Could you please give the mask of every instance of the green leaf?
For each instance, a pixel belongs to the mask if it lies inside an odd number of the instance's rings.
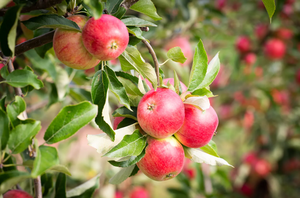
[[[71,176],[71,174],[67,167],[63,165],[58,164],[56,165],[55,165],[49,169],[49,170],[58,172],[63,173],[69,176]]]
[[[128,32],[133,35],[137,38],[141,40],[145,39],[142,35],[143,32],[142,31],[139,27],[127,27]]]
[[[17,154],[20,153],[26,149],[32,142],[32,140],[35,136],[41,129],[41,123],[40,121],[30,120],[26,120],[30,122],[24,124],[20,124],[18,125],[13,129],[11,130],[10,135],[8,142],[8,146],[10,150],[11,150],[13,154]]]
[[[1,98],[0,101],[0,111],[1,109],[5,112],[6,112],[6,108],[5,103],[6,96],[5,96]]]
[[[41,46],[34,48],[34,49],[39,56],[43,59],[45,58],[45,55],[48,50],[52,48],[53,44],[53,42],[51,42],[46,44],[45,44]],[[44,34],[48,33],[53,30],[49,28],[41,28],[43,29],[38,29],[34,31],[34,37],[37,37]],[[42,64],[41,67],[45,68],[44,69],[44,70],[48,69],[49,66],[46,66]],[[51,68],[53,72],[53,69],[55,72],[55,68]],[[30,56],[28,56],[32,59],[34,59]],[[49,63],[49,60],[48,61]]]
[[[119,7],[123,0],[110,0],[106,2],[106,8],[109,13],[113,13],[118,12],[116,11],[120,8]]]
[[[41,176],[41,180],[43,192],[43,197],[47,197],[45,196],[49,194],[48,193],[52,190],[53,184],[53,178],[52,174],[48,173],[46,173]]]
[[[23,69],[24,70],[15,70],[6,77],[6,80],[1,82],[2,83],[6,83],[14,87],[24,87],[30,85],[36,89],[39,89],[43,87],[44,86],[42,81],[38,79],[38,76],[36,75],[31,71]]]
[[[200,149],[207,153],[216,157],[220,157],[217,153],[217,147],[214,141],[211,140],[208,144],[202,147],[200,147]]]
[[[150,17],[155,20],[161,20],[162,18],[157,14],[155,6],[151,0],[139,0],[139,1],[130,7],[130,9],[144,14]]]
[[[272,17],[273,16],[275,12],[276,6],[275,0],[262,0],[263,3],[266,9],[270,19],[270,23],[271,23]]]
[[[6,6],[11,0],[1,0],[0,3],[0,8],[2,8]]]
[[[116,185],[121,183],[126,180],[130,175],[131,177],[131,175],[134,170],[136,165],[131,165],[131,166],[124,168],[123,168],[115,175],[109,180],[109,183],[112,184]]]
[[[88,9],[91,13],[90,13],[95,19],[99,19],[101,17],[103,10],[103,6],[101,2],[102,1],[96,0],[83,0],[83,3],[84,7]]]
[[[130,119],[131,118],[126,118],[122,120],[118,125],[117,129],[119,129],[133,124],[136,123],[136,120]]]
[[[66,175],[62,173],[59,173],[59,174],[56,181],[55,188],[55,197],[53,198],[66,198]]]
[[[140,155],[136,156],[131,156],[128,160],[124,161],[108,161],[111,165],[119,167],[128,167],[135,164],[141,160],[145,155],[145,148]]]
[[[33,168],[31,173],[32,177],[36,177],[43,174],[45,171],[58,164],[59,164],[59,160],[58,155],[56,148],[48,146],[43,146],[42,144],[37,150],[37,155],[34,161]]]
[[[119,80],[123,85],[126,91],[126,93],[130,94],[128,95],[141,96],[141,97],[145,94],[141,93],[141,92],[136,85],[129,80],[125,79],[121,77],[118,78]]]
[[[4,66],[0,71],[0,76],[5,79],[6,79],[6,78],[9,73],[8,68],[7,70],[7,66]]]
[[[5,149],[9,138],[9,119],[8,117],[2,109],[0,109],[0,147],[1,151]]]
[[[146,141],[147,137],[141,134],[138,129],[136,130],[135,130],[133,134],[124,136],[124,137],[120,143],[113,148],[107,153],[104,156],[115,158],[122,157],[133,156],[137,156],[141,154],[146,145]]]
[[[131,177],[137,174],[139,170],[138,166],[136,164],[135,166],[129,177]]]
[[[151,22],[144,20],[140,18],[134,17],[127,17],[129,18],[124,18],[120,20],[127,26],[143,27],[150,27],[148,26],[152,27],[151,26],[153,27],[157,27],[157,25]]]
[[[207,88],[203,88],[195,90],[192,94],[192,95],[199,96],[203,96],[212,97],[214,96],[212,92],[210,91],[209,87],[205,87]]]
[[[18,116],[23,112],[24,112],[26,108],[26,104],[23,98],[19,96],[15,96],[15,101],[12,103],[7,105],[7,114],[9,118],[12,125],[12,126],[16,126],[19,122],[18,121],[17,115]]]
[[[49,95],[49,100],[48,107],[49,107],[53,104],[59,101],[58,94],[58,92],[55,84],[53,83],[50,84],[51,88],[51,91]]]
[[[135,107],[131,107],[132,111],[129,110],[125,107],[121,107],[117,109],[113,112],[112,116],[115,117],[125,117],[130,118],[134,120],[137,120],[137,108]]]
[[[41,28],[57,28],[71,30],[81,32],[80,28],[79,27],[76,23],[61,16],[59,16],[54,14],[51,14],[47,15],[42,15],[35,17],[29,19],[29,20],[21,22],[30,30],[35,30]]]
[[[27,172],[22,172],[15,170],[13,171],[9,171],[1,173],[0,174],[0,195],[4,193],[9,189],[10,189],[17,184],[26,179],[31,178],[30,174]]]
[[[116,76],[124,78],[128,80],[129,80],[136,85],[138,85],[139,80],[138,77],[132,75],[121,71],[117,71],[116,73],[115,71]]]
[[[154,69],[150,64],[145,62],[138,50],[134,47],[131,47],[129,45],[119,58],[121,65],[123,71],[128,71],[132,69],[136,70],[139,73],[144,77],[142,78],[147,78],[152,84],[155,90],[157,86],[157,83],[156,74]]]
[[[129,109],[130,109],[130,102],[127,94],[123,85],[118,79],[114,71],[107,66],[105,66],[104,69],[106,72],[109,82],[109,87],[110,91],[114,93],[114,95],[118,98],[119,102],[125,106]]]
[[[180,95],[182,91],[182,90],[181,86],[180,81],[177,74],[175,70],[174,71],[174,84],[175,92]]]
[[[88,181],[67,192],[67,197],[74,198],[91,198],[93,195],[95,191],[95,190],[99,188],[99,179],[100,175],[98,175]]]
[[[175,48],[170,48],[172,49],[168,50],[167,54],[168,58],[176,62],[184,63],[187,59],[184,55],[180,47],[173,47]]]
[[[0,39],[1,49],[2,53],[6,56],[14,57],[14,55],[16,40],[17,29],[20,12],[23,6],[23,5],[19,6],[15,6],[11,8],[5,13],[3,21],[0,28],[1,35]]]
[[[202,82],[204,79],[207,71],[208,65],[207,63],[208,61],[205,49],[204,48],[202,41],[200,40],[195,50],[191,72],[189,82],[188,91],[192,91],[191,92],[195,91]]]
[[[44,139],[48,144],[52,144],[60,141],[66,139],[74,134],[81,128],[89,123],[97,114],[97,106],[95,105],[90,104],[92,103],[85,101],[87,102],[83,102],[76,105],[71,105],[64,107],[54,119],[49,126],[46,131],[44,137]]]

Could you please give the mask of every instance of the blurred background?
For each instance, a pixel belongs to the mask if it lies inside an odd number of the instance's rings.
[[[187,59],[184,65],[169,61],[162,66],[166,78],[172,78],[174,69],[183,83],[188,84],[194,49],[201,38],[210,61],[219,52],[221,67],[220,72],[210,88],[215,96],[209,99],[219,118],[219,126],[213,139],[218,148],[218,154],[235,167],[213,167],[203,164],[197,164],[187,160],[183,172],[174,179],[164,182],[156,182],[149,179],[141,173],[116,186],[109,184],[108,180],[119,170],[113,167],[92,148],[87,145],[86,135],[100,133],[92,124],[83,128],[77,135],[57,145],[61,163],[69,167],[72,177],[68,177],[68,187],[72,188],[101,173],[100,187],[93,197],[110,198],[155,198],[159,197],[170,198],[241,198],[245,197],[260,198],[300,198],[300,89],[300,1],[292,0],[277,0],[275,13],[271,22],[262,2],[258,0],[243,0],[239,1],[229,0],[153,0],[162,21],[154,21],[150,18],[129,10],[127,15],[135,15],[157,24],[157,28],[151,27],[149,31],[143,33],[145,38],[149,39],[161,64],[167,59],[166,53],[171,47],[180,46]],[[62,107],[75,101],[90,100],[90,77],[94,75],[94,70],[79,71],[68,68],[56,67],[57,79],[54,83],[50,79],[43,89],[30,92],[25,98],[29,117],[42,119],[44,131]],[[50,46],[45,58],[40,60],[32,51],[15,59],[16,66],[32,65],[38,69],[43,64],[61,65]],[[21,27],[18,32],[19,43],[34,36],[31,31]],[[137,46],[145,59],[151,63],[152,59],[146,47],[140,42]],[[118,107],[117,101],[112,94],[110,99],[112,111]],[[118,60],[109,62],[114,70],[121,70]],[[53,97],[53,90],[58,92],[58,97]],[[43,133],[38,134],[42,142]],[[72,79],[70,85],[68,79]],[[42,79],[47,77],[41,75]]]

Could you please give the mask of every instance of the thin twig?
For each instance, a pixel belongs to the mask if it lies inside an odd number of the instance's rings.
[[[149,44],[147,40],[143,39],[142,41],[146,46],[152,57],[154,62],[155,72],[156,72],[158,87],[160,82],[159,77],[159,63],[155,53],[151,45]]]
[[[38,177],[34,179],[34,183],[35,189],[34,187],[35,191],[35,197],[38,198],[42,198],[42,192],[41,179],[39,175]]]
[[[26,112],[29,113],[30,113],[37,110],[38,109],[45,107],[48,103],[50,101],[46,100],[44,100],[39,103],[33,105],[26,108]]]

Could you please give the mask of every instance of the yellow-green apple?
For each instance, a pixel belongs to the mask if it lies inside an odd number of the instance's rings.
[[[79,32],[70,30],[58,29],[55,32],[53,39],[53,48],[58,59],[67,66],[76,69],[89,69],[96,66],[100,61],[86,50],[83,44],[82,38],[82,34]],[[67,18],[76,23],[82,29],[87,21],[88,21],[88,17],[81,15],[73,15]]]
[[[286,46],[284,42],[279,39],[274,38],[267,41],[264,46],[264,53],[269,59],[273,60],[282,59],[285,54],[286,50]]]
[[[135,186],[137,187],[134,187],[131,191],[129,195],[129,198],[150,198],[149,192],[143,187],[139,186]]]
[[[185,110],[185,119],[183,124],[181,128],[175,133],[175,137],[184,145],[191,148],[198,148],[204,146],[209,143],[209,142],[212,138],[217,128],[218,124],[218,117],[215,111],[211,106],[206,110],[204,112],[200,109],[193,105],[188,104],[184,104]]]
[[[163,84],[166,85],[167,85],[168,82],[172,85],[174,86],[174,78],[166,78],[164,79],[163,80]],[[187,88],[185,84],[180,81],[181,89],[182,89],[182,93],[183,93],[187,91]]]
[[[123,22],[117,18],[111,15],[103,14],[100,18],[96,20],[93,18],[89,19],[82,31],[82,36],[84,45],[89,52],[99,59],[105,61],[116,59],[125,49],[127,47],[129,40],[129,36],[127,28]]]
[[[184,121],[184,106],[182,101],[180,97],[173,91],[169,89],[165,88],[157,88],[157,90],[151,90],[144,95],[141,99],[138,106],[137,111],[137,116],[138,122],[141,128],[148,134],[153,137],[158,138],[165,138],[175,133],[182,125]]]
[[[31,195],[24,191],[20,190],[11,190],[7,192],[3,195],[3,198],[33,198]]]
[[[147,140],[148,144],[145,151],[145,155],[137,164],[140,170],[147,176],[152,179],[157,181],[161,181],[168,180],[176,176],[180,173],[183,168],[184,164],[184,150],[181,144],[172,136],[162,139],[158,139],[148,136]]]
[[[243,53],[248,52],[251,48],[251,44],[250,39],[246,36],[240,36],[236,42],[236,49],[237,49],[239,53]]]
[[[186,37],[178,36],[168,42],[165,47],[165,51],[166,49],[167,51],[172,48],[176,47],[180,47],[184,55],[187,59],[184,63],[180,63],[182,67],[190,64],[192,62],[193,56],[193,50],[189,41]]]

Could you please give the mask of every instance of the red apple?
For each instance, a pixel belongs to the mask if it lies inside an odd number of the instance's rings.
[[[183,64],[181,63],[180,62],[181,66],[186,66],[190,64],[192,62],[193,58],[193,50],[189,41],[186,37],[179,36],[169,41],[165,47],[165,51],[166,49],[167,51],[172,48],[176,47],[180,47],[184,55],[187,59]]]
[[[21,36],[17,39],[16,44],[18,45],[28,40],[24,37],[22,36]]]
[[[12,1],[11,1],[5,6],[7,7],[11,7],[15,6],[15,3]]]
[[[268,25],[264,24],[258,24],[255,28],[255,34],[258,39],[261,39],[265,37],[268,32]]]
[[[216,10],[217,9],[221,11],[225,8],[226,4],[226,0],[216,0],[215,3]]]
[[[115,117],[113,123],[113,129],[116,130],[119,124],[125,117]]]
[[[105,61],[116,59],[125,49],[127,47],[129,40],[129,36],[127,28],[123,22],[117,18],[111,15],[103,14],[100,18],[96,20],[93,18],[89,19],[82,31],[82,36],[84,45],[89,52],[99,59]]]
[[[83,44],[82,37],[82,33],[70,30],[56,29],[53,40],[53,48],[57,57],[61,62],[70,67],[76,69],[89,69],[96,66],[100,62],[97,58],[92,56],[85,48]],[[70,20],[76,22],[78,26],[82,29],[89,18],[83,15],[73,15],[67,18]]]
[[[271,171],[272,167],[271,169],[271,164],[267,161],[264,159],[258,159],[253,165],[253,171],[260,176],[263,177],[267,176]]]
[[[299,68],[296,72],[296,81],[300,86],[300,70]]]
[[[143,187],[137,186],[135,187],[134,187],[130,193],[129,198],[150,198],[149,192]]]
[[[243,162],[247,164],[252,165],[258,160],[258,156],[257,156],[256,152],[252,151],[244,155],[243,160]]]
[[[253,112],[248,110],[244,115],[243,125],[246,130],[252,129],[250,128],[253,126],[254,120],[255,119],[254,116]]]
[[[292,30],[291,30],[287,28],[279,28],[279,29],[275,31],[275,36],[280,39],[284,40],[288,40],[292,38],[293,37],[293,33]]]
[[[165,78],[167,79],[163,79],[163,84],[166,85],[167,85],[168,82],[172,85],[174,86],[174,78]],[[182,89],[182,93],[183,93],[187,91],[187,86],[186,88],[185,84],[180,81],[180,84]]]
[[[180,173],[183,168],[184,162],[184,150],[182,146],[173,136],[163,139],[156,139],[148,136],[148,145],[146,148],[146,153],[144,157],[136,164],[142,172],[150,178],[157,181],[161,181],[168,180],[176,176]]]
[[[254,53],[247,53],[244,57],[243,59],[246,64],[249,65],[253,65],[256,61],[256,54]]]
[[[173,91],[169,89],[165,88],[157,88],[157,91],[151,90],[144,95],[140,101],[137,110],[137,117],[140,127],[148,134],[153,137],[158,138],[165,138],[175,133],[182,125],[184,121],[184,106],[182,101],[180,97]]]
[[[248,197],[251,197],[253,193],[253,189],[249,184],[245,183],[244,183],[242,187],[240,188],[240,192],[244,195]]]
[[[188,104],[184,104],[185,110],[185,118],[184,123],[180,129],[175,133],[175,137],[184,145],[191,148],[198,148],[204,146],[209,143],[209,142],[212,138],[217,128],[218,124],[218,117],[214,109],[210,106],[209,109],[205,110],[204,112],[198,108],[192,105]]]
[[[278,39],[273,38],[273,39],[268,40],[264,46],[264,54],[269,58],[272,60],[282,59],[285,54],[286,50],[286,46],[283,41],[282,41]]]
[[[116,191],[115,194],[115,198],[123,198],[124,196],[122,192],[120,191]]]
[[[236,43],[236,47],[239,53],[243,53],[247,52],[251,49],[251,45],[250,40],[247,36],[240,36],[237,41]]]
[[[194,179],[196,175],[196,171],[194,167],[191,166],[191,162],[192,163],[190,159],[186,158],[184,166],[182,172],[190,179]]]
[[[7,192],[3,195],[3,198],[33,198],[31,195],[24,191],[20,190],[11,190]]]

